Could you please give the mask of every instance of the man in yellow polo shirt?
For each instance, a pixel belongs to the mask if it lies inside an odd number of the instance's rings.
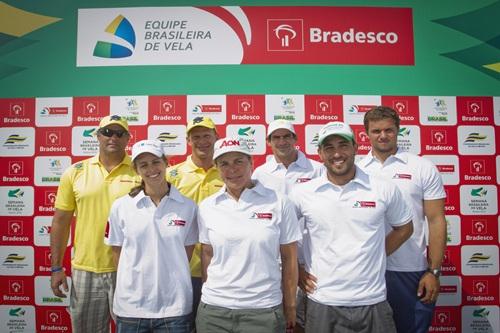
[[[213,161],[214,146],[215,142],[218,138],[214,122],[208,117],[197,117],[188,122],[187,127],[187,143],[192,148],[192,153],[185,161],[167,169],[167,180],[171,183],[184,195],[190,198],[199,204],[202,200],[218,191],[223,185],[218,169],[215,168]],[[193,287],[193,313],[195,318],[197,308],[200,300],[202,283],[201,278],[200,244],[197,244],[193,253],[190,263]]]
[[[131,159],[126,153],[125,148],[130,138],[127,121],[120,116],[114,115],[102,118],[96,133],[99,144],[99,153],[93,157],[74,164],[64,172],[58,190],[55,205],[56,210],[53,218],[50,236],[51,256],[51,287],[54,294],[59,297],[66,297],[68,286],[65,273],[62,264],[67,245],[72,217],[76,214],[76,222],[73,248],[74,252],[72,260],[72,285],[70,297],[70,308],[73,333],[86,333],[109,332],[109,321],[112,316],[112,302],[116,276],[116,269],[112,259],[111,248],[103,243],[109,210],[114,200],[128,193],[130,189],[141,183],[131,166]]]

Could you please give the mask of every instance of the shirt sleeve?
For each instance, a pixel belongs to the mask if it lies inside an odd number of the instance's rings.
[[[122,246],[124,239],[124,233],[123,231],[124,227],[123,220],[120,216],[120,210],[122,209],[120,203],[123,200],[116,200],[112,205],[108,219],[106,229],[104,241],[105,244],[111,246]]]
[[[192,201],[193,210],[192,219],[189,224],[189,230],[188,230],[184,244],[186,246],[195,245],[198,241],[198,235],[199,233],[198,228],[198,224],[197,220],[198,210],[197,206]]]
[[[424,200],[431,200],[442,199],[446,197],[446,193],[444,189],[442,178],[439,172],[436,167],[431,161],[424,159],[424,162],[422,166],[422,178],[423,184]]]
[[[206,225],[205,221],[203,217],[203,207],[200,206],[198,209],[197,218],[199,233],[199,242],[202,243],[207,244],[211,244],[208,237],[208,229]]]
[[[282,198],[281,218],[280,225],[280,244],[288,244],[302,239],[301,229],[299,223],[293,204],[290,200],[286,198]]]
[[[74,166],[72,166],[66,170],[61,177],[57,193],[55,204],[55,208],[67,211],[74,211],[76,207],[76,202],[73,189],[73,184]]]
[[[411,221],[413,216],[411,207],[403,197],[401,192],[396,185],[388,182],[389,189],[387,198],[386,221],[392,226],[400,226],[405,224]]]

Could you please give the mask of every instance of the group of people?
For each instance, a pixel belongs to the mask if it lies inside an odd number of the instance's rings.
[[[393,109],[380,105],[365,114],[364,125],[373,149],[355,164],[357,148],[355,137],[348,124],[337,122],[326,123],[318,133],[318,154],[322,163],[309,159],[296,147],[297,135],[292,124],[284,120],[273,121],[268,126],[266,140],[273,153],[264,164],[254,170],[251,150],[239,137],[219,138],[215,124],[209,117],[197,117],[189,121],[186,129],[191,155],[182,163],[170,167],[159,140],[145,140],[134,143],[130,157],[124,152],[129,139],[128,124],[124,118],[114,115],[102,118],[96,134],[99,144],[99,155],[74,164],[64,173],[58,190],[51,232],[51,288],[56,296],[63,297],[69,292],[73,332],[108,332],[110,319],[115,319],[118,332],[252,332],[399,332],[426,332],[431,324],[433,308],[439,293],[440,268],[446,244],[445,194],[439,173],[433,163],[397,148],[399,117]],[[70,289],[62,263],[74,214],[76,218]]]

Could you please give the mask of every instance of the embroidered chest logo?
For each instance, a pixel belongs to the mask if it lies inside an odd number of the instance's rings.
[[[307,182],[311,180],[311,178],[297,178],[296,183],[303,183]]]
[[[260,213],[254,212],[250,218],[253,219],[258,219],[271,220],[272,218],[272,213]]]
[[[410,174],[403,174],[397,173],[391,178],[396,179],[406,179],[410,180],[412,179],[412,175]]]
[[[356,201],[353,206],[353,208],[376,208],[376,202],[374,201]]]
[[[185,220],[177,219],[170,219],[168,220],[167,221],[167,226],[185,226],[186,222]]]

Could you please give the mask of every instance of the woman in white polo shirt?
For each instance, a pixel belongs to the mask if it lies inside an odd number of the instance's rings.
[[[186,333],[191,332],[192,289],[189,266],[189,260],[196,242],[198,231],[196,219],[197,208],[195,203],[182,195],[165,180],[167,161],[160,142],[156,140],[143,140],[132,146],[132,160],[134,169],[142,179],[141,186],[132,190],[130,194],[116,200],[112,206],[108,222],[109,231],[105,239],[106,244],[112,246],[113,254],[118,267],[116,288],[114,296],[113,312],[117,315],[117,329],[118,333],[139,332],[165,332]]]
[[[214,159],[225,185],[220,191],[202,201],[199,207],[198,218],[202,248],[202,272],[204,281],[201,300],[196,321],[197,333],[246,332],[285,332],[285,328],[292,329],[295,323],[295,297],[298,277],[296,243],[301,236],[297,219],[290,202],[272,190],[266,188],[258,182],[251,179],[253,168],[252,158],[245,142],[235,138],[227,138],[216,141],[214,149]],[[282,272],[277,259],[280,254],[282,261]]]

